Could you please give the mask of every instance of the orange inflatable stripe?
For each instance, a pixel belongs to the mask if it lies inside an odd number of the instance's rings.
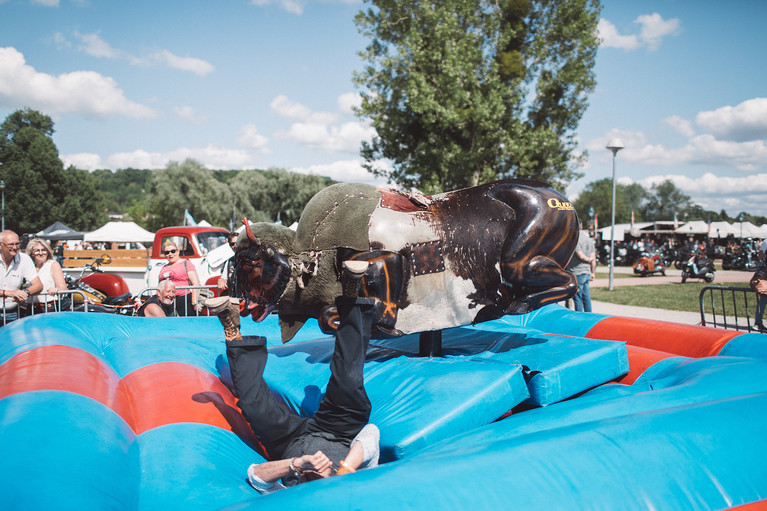
[[[586,338],[625,341],[630,345],[669,353],[671,354],[697,358],[717,355],[722,348],[734,337],[743,333],[690,325],[685,325],[660,321],[620,317],[607,317],[592,327],[586,335]]]
[[[118,390],[119,376],[100,359],[81,349],[58,345],[50,345],[36,348],[19,353],[0,366],[0,399],[16,393],[44,390],[56,390],[77,393],[95,400],[112,409],[132,426],[130,402],[126,395]]]
[[[644,371],[657,362],[666,358],[678,356],[674,354],[635,346],[627,345],[627,349],[629,362],[630,371],[624,375],[613,381],[628,385],[633,384],[636,380]]]
[[[114,411],[138,434],[158,426],[172,423],[189,422],[208,424],[232,431],[255,446],[256,441],[251,429],[236,406],[234,397],[215,375],[188,364],[173,362],[157,363],[137,369],[122,379],[102,360],[81,349],[57,345],[36,348],[17,354],[0,366],[0,399],[16,393],[49,390],[66,391],[82,395],[100,402]]]
[[[255,441],[252,431],[236,406],[234,397],[215,375],[188,364],[173,362],[165,362],[145,366],[127,375],[120,383],[121,388],[131,398],[135,421],[134,431],[138,434],[153,428],[167,424],[183,422],[191,422],[208,424],[232,431],[246,440]]]
[[[740,505],[735,507],[729,508],[730,510],[745,511],[767,511],[767,500],[762,500],[751,503]]]

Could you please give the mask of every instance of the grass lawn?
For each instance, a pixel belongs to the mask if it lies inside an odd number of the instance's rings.
[[[700,312],[699,296],[701,289],[709,284],[702,282],[689,282],[684,284],[680,283],[614,287],[611,292],[606,288],[590,288],[591,296],[593,300],[624,305],[639,306],[681,311]],[[729,283],[715,282],[710,285],[747,288],[749,283],[739,282]],[[744,310],[743,293],[735,293],[736,305],[739,311]],[[756,302],[756,296],[751,292],[747,297],[749,308],[753,310]],[[725,302],[730,308],[733,300],[732,293],[725,293]],[[714,292],[717,310],[721,310],[719,292]],[[711,311],[710,301],[706,300],[705,311]]]

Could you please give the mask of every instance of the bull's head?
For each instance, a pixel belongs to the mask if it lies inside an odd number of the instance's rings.
[[[255,321],[261,321],[277,308],[277,304],[289,281],[291,273],[287,255],[281,251],[286,251],[278,236],[276,240],[267,232],[265,236],[256,236],[248,222],[244,219],[247,237],[239,239],[235,257],[235,270],[236,286],[238,297],[244,301],[243,316],[250,314]],[[267,231],[272,229],[272,224],[254,224],[254,228],[266,226]],[[270,238],[272,242],[268,242],[266,238]],[[283,236],[288,233],[279,233]]]

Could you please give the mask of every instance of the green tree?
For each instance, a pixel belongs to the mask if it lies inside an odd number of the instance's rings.
[[[678,189],[674,183],[670,180],[666,180],[652,185],[650,192],[643,205],[643,216],[646,221],[651,221],[672,220],[676,212],[678,216],[692,206],[691,198]]]
[[[599,0],[575,0],[564,2],[553,0],[442,0],[435,2],[415,2],[411,0],[368,0],[372,7],[356,15],[357,28],[372,41],[361,55],[368,65],[353,78],[362,93],[362,103],[357,115],[369,119],[378,134],[371,143],[363,143],[361,152],[368,170],[406,187],[415,186],[427,192],[458,188],[507,177],[537,178],[562,190],[578,173],[579,158],[574,156],[576,129],[595,84],[593,69],[598,40],[596,29],[600,11]],[[375,166],[380,158],[391,162],[391,168]]]
[[[609,177],[588,184],[574,202],[574,206],[583,222],[588,218],[589,207],[593,207],[599,218],[599,225],[603,227],[610,225],[612,210],[612,181]],[[616,223],[630,223],[632,210],[635,214],[635,222],[646,221],[642,216],[642,208],[649,195],[647,191],[639,184],[623,185],[616,182],[615,219]]]
[[[6,227],[20,234],[35,232],[58,220],[78,229],[89,230],[98,227],[106,217],[103,213],[102,196],[87,172],[71,168],[65,171],[52,137],[54,130],[54,124],[50,117],[28,108],[11,113],[0,127],[0,177],[5,183],[6,207],[5,211]]]
[[[70,166],[64,172],[64,189],[69,191],[64,197],[61,203],[61,211],[59,219],[64,223],[75,230],[88,231],[94,230],[103,225],[108,221],[105,204],[98,179],[87,171]]]
[[[229,226],[229,210],[227,206],[228,187],[214,178],[213,172],[192,159],[188,159],[181,163],[171,162],[163,169],[155,170],[152,175],[152,192],[148,199],[146,224],[152,231],[165,226],[179,225],[183,222],[185,209],[198,221],[204,219],[214,225]]]

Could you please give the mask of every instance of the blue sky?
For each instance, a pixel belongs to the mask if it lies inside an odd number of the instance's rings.
[[[133,1],[77,0],[0,0],[0,119],[26,105],[54,118],[54,140],[64,161],[82,168],[158,168],[191,157],[214,169],[281,168],[329,176],[339,180],[375,182],[360,168],[359,143],[373,136],[371,128],[351,114],[358,97],[350,75],[363,66],[357,54],[367,42],[357,31],[352,18],[365,5],[355,0],[210,0]],[[765,68],[767,2],[760,0],[653,0],[638,2],[604,1],[600,31],[603,40],[596,62],[597,86],[578,131],[581,148],[590,151],[584,177],[572,184],[566,193],[574,199],[587,183],[612,176],[612,154],[604,147],[611,137],[620,137],[625,147],[616,158],[618,182],[649,185],[668,178],[702,207],[735,215],[742,210],[767,217],[767,78]]]

